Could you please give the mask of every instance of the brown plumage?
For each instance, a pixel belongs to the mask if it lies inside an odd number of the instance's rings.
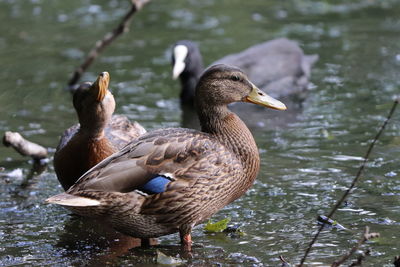
[[[282,103],[270,97],[255,87],[239,69],[223,65],[217,65],[206,70],[199,82],[196,92],[198,112],[202,127],[202,131],[179,128],[161,129],[143,135],[118,152],[99,163],[83,176],[65,193],[51,197],[46,202],[62,205],[83,216],[102,218],[118,230],[126,234],[142,238],[156,237],[180,231],[181,240],[187,250],[191,248],[191,229],[208,218],[216,212],[242,195],[251,187],[259,171],[260,161],[257,146],[249,130],[239,118],[228,110],[227,104],[240,101],[253,103],[276,109],[286,109]],[[142,193],[139,189],[155,177],[161,175],[167,176],[171,180],[161,193],[151,194]]]
[[[130,122],[125,116],[119,115],[112,116],[115,108],[115,101],[112,94],[108,89],[109,79],[109,74],[106,72],[102,72],[94,83],[84,83],[74,92],[73,101],[80,123],[73,126],[66,130],[63,134],[54,156],[54,165],[57,176],[62,186],[66,190],[72,186],[78,179],[85,172],[107,157],[120,150],[129,142],[146,132],[144,128],[136,122]]]

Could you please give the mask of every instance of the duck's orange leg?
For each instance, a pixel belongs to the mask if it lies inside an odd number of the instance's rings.
[[[191,227],[182,227],[180,230],[180,235],[182,247],[184,251],[186,251],[190,252],[192,249],[192,244],[191,231]]]
[[[191,234],[187,234],[185,235],[184,236],[182,242],[183,249],[186,251],[191,251],[192,249],[192,241]]]

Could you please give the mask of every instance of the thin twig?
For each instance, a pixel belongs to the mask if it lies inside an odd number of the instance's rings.
[[[102,40],[97,41],[94,48],[90,51],[88,55],[82,64],[75,70],[73,75],[69,81],[68,84],[69,89],[73,89],[80,79],[82,75],[88,68],[102,51],[116,39],[120,35],[128,31],[129,29],[129,24],[131,20],[133,15],[138,11],[147,3],[152,0],[131,0],[132,4],[131,8],[123,18],[119,25],[110,32],[105,35]]]
[[[375,144],[381,135],[386,126],[391,118],[399,102],[399,99],[396,99],[393,104],[389,114],[376,135],[369,147],[364,157],[364,160],[359,169],[352,183],[343,195],[337,202],[327,217],[331,219],[333,215],[342,204],[343,202],[348,196],[360,178],[363,171],[369,158],[371,152]],[[310,243],[307,248],[303,257],[300,262],[299,267],[303,266],[304,263],[307,257],[318,237],[325,225],[324,222],[320,227]]]
[[[337,267],[344,263],[344,262],[348,259],[358,250],[361,245],[365,243],[365,241],[370,240],[368,239],[379,237],[379,233],[369,233],[369,228],[370,227],[366,226],[364,232],[361,237],[357,244],[353,247],[352,246],[351,250],[333,263],[332,263],[331,267]]]
[[[290,267],[291,266],[289,262],[287,262],[285,258],[281,255],[280,254],[279,259],[280,259],[282,263],[281,267]]]

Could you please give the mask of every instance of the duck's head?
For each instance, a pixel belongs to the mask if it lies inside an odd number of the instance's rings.
[[[74,92],[73,99],[73,103],[78,115],[81,129],[86,129],[90,131],[101,131],[111,118],[112,115],[115,109],[115,100],[108,88],[110,77],[109,72],[101,72],[98,76],[95,82],[93,83],[86,82],[81,84],[78,89]]]
[[[177,79],[182,75],[195,76],[196,80],[203,69],[203,64],[201,55],[198,46],[194,43],[190,41],[186,40],[181,40],[174,44],[172,51],[172,67],[173,65],[172,78]]]
[[[238,68],[222,64],[214,65],[205,70],[198,83],[196,90],[196,99],[199,109],[212,106],[225,106],[234,102],[247,102],[278,110],[286,110],[285,104],[271,97],[259,89],[250,81],[245,73]]]

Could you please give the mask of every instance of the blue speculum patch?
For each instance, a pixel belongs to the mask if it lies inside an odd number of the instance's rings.
[[[164,192],[166,188],[166,186],[171,180],[163,176],[157,176],[153,178],[141,187],[138,189],[148,194],[156,194]]]

